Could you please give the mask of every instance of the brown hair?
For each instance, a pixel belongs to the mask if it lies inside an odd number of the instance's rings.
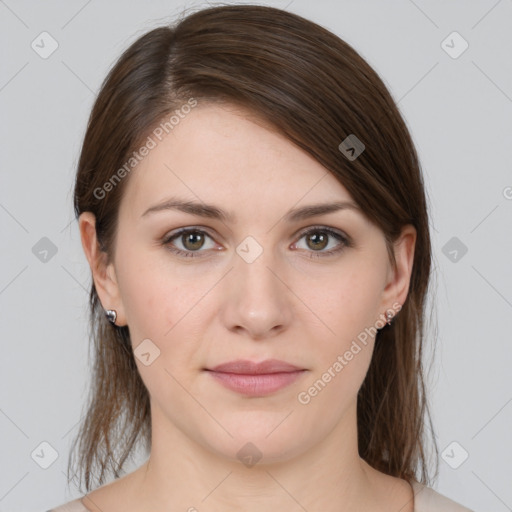
[[[318,161],[341,182],[368,217],[384,233],[391,262],[395,262],[392,246],[406,224],[412,224],[418,231],[408,297],[393,323],[378,331],[371,365],[358,395],[357,411],[359,454],[370,465],[386,474],[429,484],[425,429],[427,416],[432,427],[426,396],[422,361],[426,296],[431,270],[431,248],[425,192],[417,153],[407,128],[391,96],[379,76],[351,46],[326,29],[295,14],[271,7],[252,5],[226,5],[199,10],[177,21],[174,26],[157,27],[136,40],[122,55],[106,77],[90,115],[77,170],[74,200],[75,217],[88,210],[95,215],[98,242],[110,261],[114,254],[119,205],[129,176],[117,182],[103,198],[97,191],[121,168],[157,124],[189,100],[225,102],[244,106]],[[86,415],[70,453],[78,447],[81,489],[84,475],[87,492],[104,482],[109,470],[118,478],[127,459],[142,440],[147,451],[151,444],[150,398],[134,361],[128,327],[113,326],[107,321],[93,283],[90,290],[90,325],[94,348],[94,371]],[[355,159],[348,159],[338,147],[352,133],[365,144],[365,150]],[[435,445],[437,475],[438,453]]]

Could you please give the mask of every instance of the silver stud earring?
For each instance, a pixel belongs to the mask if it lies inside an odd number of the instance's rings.
[[[105,314],[107,318],[111,324],[115,325],[117,314],[115,310],[105,310]]]
[[[391,325],[392,321],[393,315],[391,312],[387,311],[386,313],[387,323],[389,325]]]

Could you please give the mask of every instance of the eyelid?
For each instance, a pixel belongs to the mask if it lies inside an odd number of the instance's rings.
[[[184,234],[191,232],[198,232],[206,235],[215,242],[215,236],[210,233],[210,229],[204,226],[192,226],[194,225],[175,229],[164,235],[161,240],[162,245],[167,245]],[[196,253],[207,252],[203,250],[199,250],[197,251],[188,251],[191,252]],[[178,251],[185,252],[179,249],[175,249]]]
[[[162,237],[162,241],[168,241],[181,235],[185,233],[196,231],[201,232],[199,233],[204,233],[214,240],[215,237],[224,238],[219,234],[213,234],[213,230],[209,227],[196,225],[188,225],[183,227],[177,228],[168,232]]]
[[[325,225],[318,224],[316,225],[309,226],[298,231],[294,236],[294,238],[298,236],[301,237],[308,233],[312,231],[324,231],[335,234],[339,236],[348,243],[350,241],[350,237],[343,231],[336,228]]]
[[[328,251],[305,251],[310,253],[312,257],[327,257],[342,252],[345,248],[353,246],[352,239],[345,233],[339,229],[324,225],[317,224],[303,228],[294,234],[293,239],[298,238],[294,244],[297,244],[303,237],[311,232],[320,231],[326,232],[329,236],[337,239],[339,243],[335,248]],[[197,226],[191,225],[173,230],[164,236],[161,241],[162,245],[167,246],[175,239],[186,233],[197,231],[206,235],[215,242],[215,237],[210,232],[210,228],[203,226]],[[214,249],[191,251],[184,251],[175,247],[171,248],[168,249],[177,254],[192,257],[203,257],[202,253],[207,253]]]
[[[194,231],[204,232],[213,239],[215,237],[211,232],[211,228],[206,226],[194,225],[188,225],[171,231],[165,234],[162,238],[164,240],[169,240],[185,232]],[[351,241],[350,237],[344,232],[336,228],[320,224],[309,226],[300,229],[293,234],[292,238],[299,236],[301,237],[313,230],[324,230],[333,232],[337,234],[348,242]],[[219,238],[223,238],[220,234]]]
[[[323,225],[313,225],[299,231],[296,236],[297,240],[294,245],[298,243],[302,238],[312,232],[322,232],[327,233],[329,237],[335,238],[339,242],[335,247],[327,251],[305,251],[312,257],[326,257],[338,255],[346,249],[353,247],[352,239],[344,232],[338,229]]]

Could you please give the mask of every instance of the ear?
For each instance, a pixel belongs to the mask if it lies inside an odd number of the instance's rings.
[[[384,313],[389,310],[393,311],[393,316],[397,314],[406,300],[408,293],[412,271],[417,233],[413,225],[407,224],[402,230],[401,234],[394,244],[394,251],[396,264],[394,268],[389,262],[388,279],[382,297],[381,309]]]
[[[111,309],[115,310],[117,314],[116,325],[121,326],[126,325],[125,316],[113,263],[107,264],[107,253],[100,250],[95,226],[96,222],[95,215],[91,212],[83,212],[79,218],[79,224],[82,246],[90,267],[97,294],[104,309]]]

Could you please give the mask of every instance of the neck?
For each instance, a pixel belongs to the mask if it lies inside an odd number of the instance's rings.
[[[376,494],[372,492],[372,480],[376,472],[358,456],[356,409],[355,402],[334,430],[308,450],[301,451],[299,447],[293,455],[269,462],[246,466],[240,461],[214,452],[192,439],[188,435],[164,418],[156,407],[152,406],[152,447],[150,457],[144,465],[137,470],[136,495],[145,503],[151,503],[152,509],[169,510],[211,510],[256,512],[294,507],[309,510],[338,511],[372,510],[377,500]]]

